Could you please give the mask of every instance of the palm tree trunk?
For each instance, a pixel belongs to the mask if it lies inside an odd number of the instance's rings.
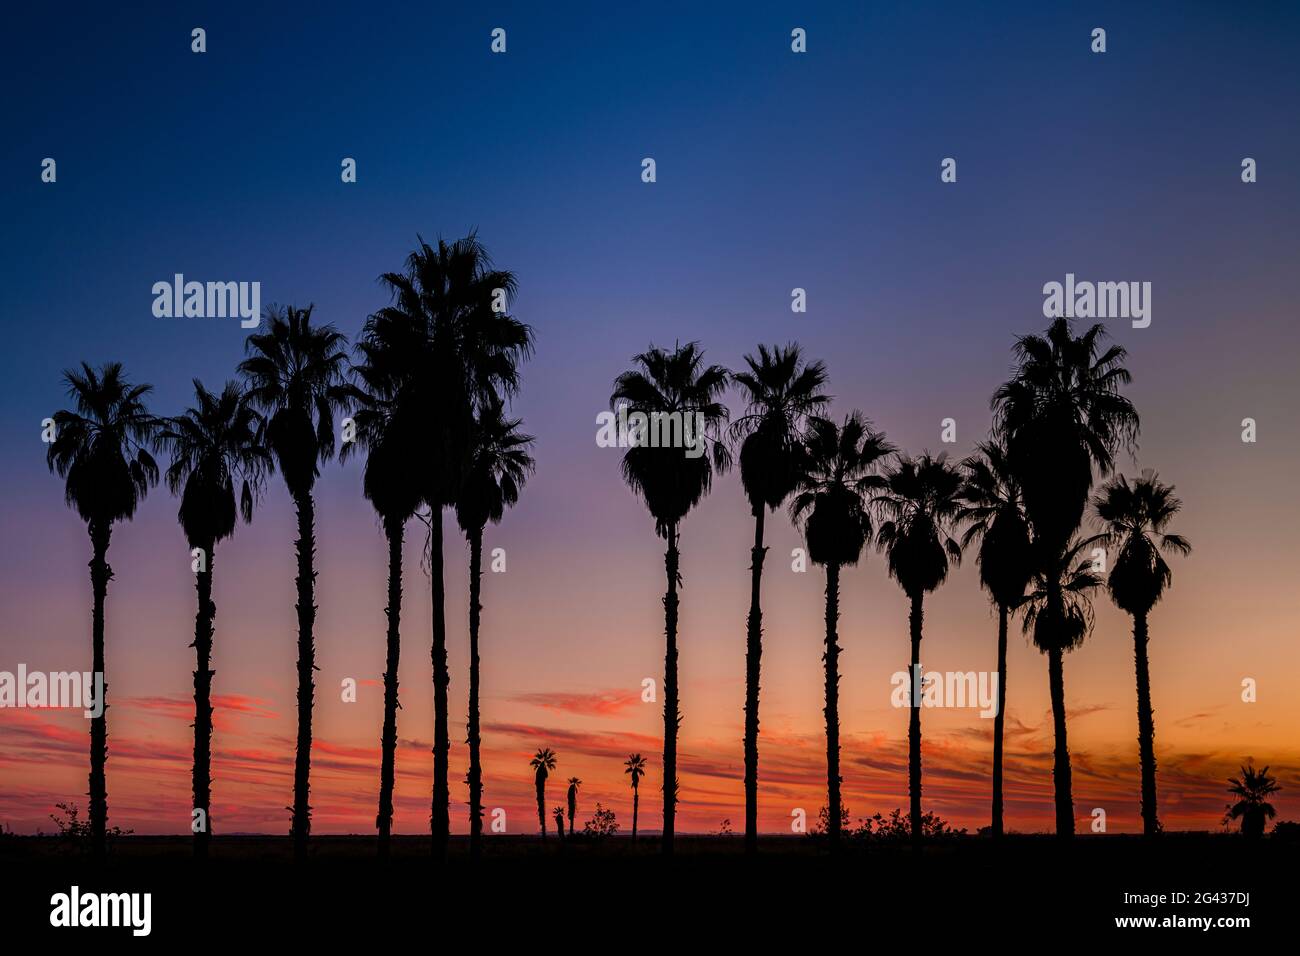
[[[994,722],[992,785],[993,789],[991,831],[994,838],[1003,837],[1003,762],[1004,716],[1006,693],[1006,662],[1008,627],[1008,606],[999,602],[998,607],[999,620],[997,661],[998,687],[998,704]]]
[[[1059,837],[1068,839],[1075,833],[1070,760],[1067,742],[1067,732],[1063,680],[1063,650],[1057,648],[1048,651],[1050,692],[1053,714],[1055,744],[1053,776],[1055,791],[1056,819],[1056,830]]]
[[[1156,766],[1154,751],[1154,724],[1150,693],[1150,684],[1147,647],[1148,641],[1148,630],[1147,615],[1143,613],[1134,616],[1134,635],[1138,709],[1139,742],[1141,771],[1141,805],[1144,835],[1150,837],[1159,833],[1160,827],[1157,815]]]
[[[676,770],[677,737],[680,724],[677,671],[678,667],[677,635],[678,615],[678,573],[679,559],[676,524],[668,528],[668,545],[665,557],[667,591],[664,600],[666,627],[664,733],[664,765],[663,854],[670,857],[673,852],[675,813],[678,785]]]
[[[200,544],[204,557],[203,569],[196,573],[197,608],[194,646],[196,653],[196,668],[193,674],[195,700],[194,755],[192,778],[194,809],[202,811],[203,828],[194,833],[193,853],[196,858],[207,858],[209,850],[212,825],[211,806],[211,753],[212,719],[211,689],[214,672],[211,668],[211,659],[216,609],[211,597],[215,552],[215,541],[207,541]]]
[[[480,759],[480,720],[479,705],[480,683],[479,638],[481,609],[482,545],[483,528],[479,527],[470,536],[469,657],[469,698],[467,728],[467,742],[469,750],[469,768],[467,776],[470,800],[470,850],[472,858],[479,858],[482,847],[482,773]]]
[[[393,796],[395,776],[395,751],[397,742],[396,713],[398,706],[398,672],[400,656],[400,616],[402,596],[402,552],[404,533],[404,521],[388,519],[385,523],[388,547],[388,602],[385,611],[387,619],[386,666],[384,677],[384,713],[381,740],[381,778],[377,821],[378,833],[378,853],[382,858],[389,855],[393,812]]]
[[[829,563],[826,567],[825,648],[823,658],[825,670],[825,705],[824,710],[826,734],[828,802],[827,832],[833,849],[838,847],[841,828],[841,783],[839,754],[838,684],[839,680],[837,631],[839,595],[839,565]]]
[[[745,851],[750,854],[757,852],[757,795],[760,671],[762,644],[762,616],[760,594],[762,572],[766,549],[763,544],[764,536],[765,506],[761,504],[755,509],[755,530],[754,545],[751,551],[751,600],[747,622],[746,665],[745,740]]]
[[[547,840],[547,824],[545,812],[545,781],[541,778],[535,778],[535,784],[539,824],[543,841]]]
[[[92,855],[100,859],[106,854],[107,812],[106,773],[107,748],[106,699],[108,686],[105,675],[101,695],[99,715],[91,719],[90,735],[89,810]],[[113,575],[106,558],[111,535],[111,523],[92,520],[88,526],[94,554],[90,563],[93,597],[92,628],[92,674],[105,674],[104,652],[105,608],[107,586]]]
[[[637,833],[639,810],[639,790],[634,787],[634,803],[633,812],[632,839],[634,843],[637,837]]]
[[[921,804],[922,788],[921,733],[920,715],[922,702],[920,698],[920,647],[923,630],[923,595],[918,593],[910,596],[909,624],[910,628],[911,660],[910,670],[912,695],[909,723],[909,776],[910,820],[912,843],[914,847],[919,847],[922,840],[922,813]]]
[[[314,604],[314,500],[308,491],[295,497],[298,528],[296,547],[298,573],[296,577],[298,630],[298,650],[297,673],[298,678],[297,709],[298,726],[296,746],[292,827],[295,860],[306,860],[310,827],[309,781],[312,738],[312,716],[314,697],[314,651],[313,628],[316,608]]]
[[[432,645],[431,654],[433,669],[434,707],[434,772],[431,817],[432,852],[436,859],[445,857],[449,835],[449,795],[448,764],[450,747],[448,721],[448,696],[449,675],[447,662],[446,633],[444,605],[442,508],[438,506],[430,509],[430,568],[432,611]]]

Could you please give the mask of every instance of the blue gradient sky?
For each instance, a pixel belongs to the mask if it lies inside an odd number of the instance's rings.
[[[518,695],[633,687],[661,670],[660,548],[646,514],[619,483],[616,453],[594,447],[595,418],[629,356],[649,345],[699,338],[713,360],[733,366],[758,342],[796,339],[830,367],[837,414],[859,406],[903,448],[939,450],[939,420],[956,418],[961,456],[988,428],[987,398],[1007,373],[1013,336],[1043,327],[1041,285],[1073,272],[1082,279],[1151,281],[1154,322],[1144,331],[1112,325],[1129,350],[1143,426],[1141,461],[1178,485],[1196,551],[1162,610],[1179,654],[1153,652],[1158,712],[1173,719],[1232,705],[1239,672],[1288,680],[1248,713],[1163,738],[1221,767],[1292,740],[1297,714],[1294,560],[1299,335],[1294,292],[1300,244],[1298,8],[1293,4],[906,4],[821,5],[494,5],[469,13],[434,4],[317,6],[311,14],[149,4],[140,12],[11,10],[0,46],[6,92],[0,166],[2,306],[0,633],[4,656],[51,669],[76,666],[87,651],[86,537],[45,466],[38,423],[64,402],[58,374],[76,361],[121,359],[135,378],[154,383],[157,412],[180,411],[197,375],[212,387],[233,374],[245,337],[236,320],[154,319],[150,286],[171,278],[261,281],[263,302],[308,303],[350,335],[384,299],[374,277],[399,266],[417,235],[457,237],[474,228],[520,284],[517,312],[539,337],[516,410],[538,438],[538,475],[494,539],[513,561],[484,623],[508,649],[484,665],[503,719],[538,728],[601,730],[589,717],[529,710]],[[713,760],[684,794],[693,826],[740,815],[739,735],[749,514],[729,476],[684,526],[686,737]],[[143,698],[187,693],[194,592],[173,502],[159,490],[114,542],[109,655],[113,692]],[[217,552],[218,688],[273,702],[276,734],[291,734],[291,511],[277,479],[256,522]],[[322,681],[380,672],[383,547],[353,466],[328,468],[319,488]],[[809,744],[766,825],[780,827],[788,797],[816,807],[820,573],[769,580],[766,728]],[[906,716],[888,709],[888,674],[906,663],[904,599],[872,556],[845,600],[846,731],[897,746]],[[1072,703],[1111,709],[1095,734],[1078,729],[1083,754],[1134,752],[1127,622],[1101,599],[1098,635],[1067,667]],[[991,667],[991,620],[968,567],[931,602],[927,639],[937,666]],[[405,733],[427,741],[427,603],[414,524],[409,549]],[[1041,730],[1046,670],[1033,650],[1017,647],[1010,706]],[[321,735],[372,747],[379,723],[320,706]],[[984,799],[957,775],[935,798],[944,814],[977,825]],[[1013,827],[1049,818],[1048,779],[1011,805]],[[449,621],[463,616],[459,546],[449,538]],[[49,793],[32,783],[9,816],[36,820]],[[797,537],[783,519],[769,523],[773,554],[787,556]],[[872,810],[901,803],[905,782],[883,775],[877,804]],[[183,766],[157,782],[184,810]],[[502,766],[533,745],[500,732]],[[933,722],[960,738],[982,729],[945,714]],[[420,829],[418,779],[399,828]],[[649,707],[624,721],[647,736],[658,731]],[[368,810],[342,810],[336,827],[365,829]],[[509,53],[489,54],[489,30],[507,28]],[[808,55],[790,54],[791,27],[808,29]],[[1258,419],[1260,443],[1242,446],[1239,421]],[[957,158],[958,184],[939,184],[939,161]],[[1108,29],[1108,53],[1089,53],[1092,27]],[[1259,160],[1259,183],[1239,181],[1243,156]],[[38,181],[44,156],[58,159],[58,184]],[[190,53],[191,27],[207,28],[208,53]],[[342,157],[357,158],[358,183],[339,182]],[[279,821],[278,782],[269,782],[266,820]],[[788,308],[794,286],[809,290],[807,315]],[[656,158],[658,183],[639,181],[644,156]]]

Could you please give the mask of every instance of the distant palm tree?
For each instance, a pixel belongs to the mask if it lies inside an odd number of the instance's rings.
[[[886,475],[886,490],[872,501],[884,519],[875,536],[878,549],[887,556],[888,571],[909,598],[911,706],[909,724],[909,773],[910,821],[913,845],[919,845],[923,835],[921,802],[922,786],[920,707],[921,668],[920,647],[923,634],[924,595],[937,589],[946,580],[950,566],[960,564],[962,549],[952,536],[953,525],[961,511],[962,474],[947,462],[945,453],[934,457],[927,453],[917,458],[901,457]]]
[[[757,850],[757,794],[760,672],[762,642],[761,580],[765,555],[764,526],[766,511],[779,509],[794,490],[799,476],[802,436],[809,416],[820,414],[830,399],[822,393],[828,377],[821,361],[805,363],[799,345],[769,347],[759,344],[757,358],[748,354],[744,358],[749,370],[732,375],[746,399],[746,412],[731,425],[730,436],[740,442],[739,461],[741,480],[755,520],[754,546],[751,550],[751,590],[746,639],[745,770],[745,848],[750,854]]]
[[[621,374],[615,382],[610,404],[614,406],[626,405],[629,418],[639,413],[660,424],[674,420],[662,416],[679,416],[684,440],[689,427],[692,443],[710,443],[712,454],[694,455],[694,450],[656,441],[657,436],[641,433],[622,458],[623,479],[645,502],[655,521],[656,533],[667,541],[665,560],[667,590],[664,600],[666,631],[664,695],[664,817],[662,849],[665,856],[673,853],[675,809],[678,791],[677,766],[677,740],[681,718],[678,703],[677,645],[679,566],[678,536],[681,519],[709,492],[714,471],[722,471],[730,464],[727,449],[717,438],[729,412],[719,400],[729,380],[729,371],[718,365],[704,366],[702,349],[694,341],[670,351],[654,348],[632,357],[636,367]]]
[[[1255,840],[1263,835],[1266,820],[1276,817],[1276,808],[1264,798],[1280,790],[1276,780],[1268,774],[1268,765],[1257,772],[1252,765],[1241,767],[1241,778],[1229,778],[1229,792],[1241,798],[1235,803],[1227,805],[1224,823],[1240,818],[1242,835]]]
[[[442,512],[456,503],[470,459],[476,411],[518,390],[520,362],[531,354],[532,331],[505,311],[517,288],[514,274],[493,268],[487,251],[474,233],[462,239],[430,245],[421,239],[407,258],[405,272],[384,273],[379,279],[392,295],[392,304],[378,311],[369,325],[370,334],[403,359],[406,383],[400,402],[422,421],[423,438],[407,463],[421,476],[429,530],[428,546],[432,612],[432,658],[434,701],[434,763],[430,823],[434,857],[445,856],[450,830],[448,687],[450,679],[447,663]]]
[[[569,785],[567,793],[567,802],[569,829],[569,834],[573,836],[575,819],[577,808],[577,803],[578,789],[582,781],[575,776],[568,779]]]
[[[182,497],[178,518],[191,548],[197,550],[196,585],[198,604],[195,626],[196,669],[194,673],[195,703],[193,785],[193,807],[203,813],[203,828],[194,833],[194,856],[207,857],[212,830],[211,795],[212,677],[211,660],[216,606],[211,597],[216,543],[234,533],[237,514],[250,523],[254,505],[274,461],[262,443],[265,422],[250,402],[250,397],[234,382],[227,382],[220,395],[210,392],[195,378],[196,406],[164,424],[159,439],[173,457],[165,477],[172,493]],[[236,483],[240,486],[237,506]]]
[[[534,439],[518,431],[522,420],[505,418],[500,402],[493,401],[480,411],[471,434],[471,455],[455,505],[458,522],[470,546],[469,640],[470,646],[469,706],[467,728],[469,751],[469,768],[466,780],[470,791],[470,848],[472,857],[481,854],[482,824],[482,774],[480,757],[479,672],[479,640],[483,534],[487,522],[500,523],[506,509],[517,502],[520,490],[535,464],[527,449]]]
[[[530,766],[535,770],[535,784],[539,822],[542,838],[546,840],[547,826],[545,815],[545,786],[550,771],[556,768],[556,754],[549,748],[540,748],[530,762]]]
[[[333,457],[335,448],[334,416],[348,406],[343,371],[347,362],[345,337],[330,325],[311,325],[312,305],[304,309],[289,306],[268,308],[264,317],[266,331],[250,334],[246,345],[248,356],[240,365],[252,402],[269,417],[265,436],[297,510],[298,535],[295,546],[297,555],[298,680],[297,713],[298,720],[291,829],[295,859],[305,859],[311,822],[309,795],[315,660],[314,635],[315,545],[313,489],[319,465]]]
[[[565,835],[564,826],[564,811],[563,807],[556,806],[552,811],[560,841],[563,841]]]
[[[114,522],[130,520],[151,486],[158,482],[159,470],[148,450],[156,438],[157,421],[145,407],[144,396],[152,390],[150,385],[131,385],[118,362],[106,363],[98,372],[83,361],[81,371],[64,371],[64,380],[75,410],[60,410],[53,415],[55,434],[46,455],[49,469],[65,480],[65,500],[86,523],[92,546],[91,577],[93,597],[92,628],[92,673],[104,675],[104,623],[107,586],[114,574],[106,559]],[[101,858],[106,850],[107,816],[106,762],[107,758],[106,685],[104,680],[99,714],[90,720],[89,823],[92,853]]]
[[[396,718],[399,703],[400,623],[402,596],[403,544],[406,521],[417,512],[422,494],[416,471],[408,466],[413,448],[418,445],[420,424],[401,400],[405,395],[401,361],[382,339],[372,336],[369,321],[355,349],[361,361],[352,366],[354,381],[347,393],[355,407],[353,414],[354,440],[344,443],[339,455],[342,460],[362,451],[366,452],[362,492],[376,510],[385,534],[388,552],[386,663],[384,675],[384,714],[381,735],[380,786],[376,821],[378,856],[388,856],[390,851],[397,737]]]
[[[1035,560],[1035,570],[1021,604],[1023,632],[1030,635],[1036,647],[1048,656],[1049,676],[1049,692],[1052,705],[1055,738],[1054,777],[1057,789],[1057,834],[1065,837],[1073,833],[1073,812],[1063,679],[1063,654],[1078,647],[1091,631],[1093,623],[1092,593],[1102,582],[1100,576],[1092,570],[1092,562],[1083,559],[1082,554],[1095,543],[1095,538],[1071,540],[1060,555],[1053,557],[1050,552],[1038,551]],[[1067,802],[1064,810],[1059,803],[1063,793]]]
[[[1034,541],[1034,560],[1038,570],[1064,574],[1070,562],[1063,560],[1087,506],[1095,469],[1103,478],[1113,470],[1116,451],[1135,448],[1140,418],[1131,402],[1119,392],[1132,378],[1124,364],[1127,352],[1118,345],[1104,346],[1105,328],[1097,323],[1076,337],[1069,319],[1058,318],[1044,334],[1019,337],[1014,348],[1016,366],[1012,378],[994,393],[995,429],[1006,440],[1008,461],[1019,482]],[[1068,748],[1057,738],[1053,768],[1057,833],[1065,838],[1074,835],[1074,821]],[[1045,619],[1066,625],[1069,616],[1064,606],[1062,578],[1049,576],[1042,581],[1053,609]],[[1070,646],[1070,633],[1042,637],[1058,651],[1049,651],[1049,665],[1060,662],[1060,649]],[[1063,734],[1065,725],[1063,712],[1054,713],[1054,726]]]
[[[625,773],[631,776],[631,785],[634,795],[634,800],[632,830],[632,840],[636,840],[639,810],[639,779],[646,774],[646,760],[639,754],[631,754],[625,763]]]
[[[1172,486],[1160,483],[1154,471],[1147,469],[1132,484],[1120,474],[1105,485],[1092,502],[1105,531],[1098,538],[1109,548],[1119,549],[1106,583],[1114,603],[1133,617],[1140,756],[1142,778],[1141,799],[1144,834],[1151,837],[1161,830],[1157,813],[1156,764],[1154,753],[1154,720],[1151,700],[1148,655],[1148,615],[1172,581],[1171,571],[1160,551],[1186,556],[1192,550],[1188,541],[1180,535],[1167,533],[1166,528],[1182,506]]]
[[[883,478],[876,472],[879,462],[894,450],[857,410],[847,416],[842,426],[816,416],[809,423],[802,473],[790,509],[792,520],[801,525],[812,561],[826,568],[825,615],[825,709],[829,822],[827,832],[833,847],[839,844],[841,825],[841,781],[839,760],[838,657],[839,578],[841,567],[856,565],[873,531],[866,495],[883,487]]]
[[[965,460],[966,483],[960,495],[963,506],[957,518],[968,525],[961,542],[964,550],[979,542],[977,558],[981,584],[989,594],[998,611],[998,700],[994,722],[992,788],[992,833],[995,838],[1003,836],[1003,760],[1007,669],[1008,617],[1020,603],[1032,573],[1033,561],[1031,537],[1018,482],[1007,461],[1005,445],[996,439],[980,443],[976,454]]]

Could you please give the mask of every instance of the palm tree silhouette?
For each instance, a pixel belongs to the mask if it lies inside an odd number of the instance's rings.
[[[559,838],[563,842],[565,834],[564,825],[564,808],[557,805],[552,812],[554,818]]]
[[[530,766],[535,770],[535,786],[538,810],[539,824],[543,841],[547,835],[547,826],[545,814],[545,787],[549,772],[556,767],[556,754],[548,747],[539,749],[530,762]]]
[[[407,256],[405,272],[384,273],[379,279],[392,295],[392,303],[375,314],[370,333],[402,358],[406,380],[401,401],[422,424],[422,438],[407,465],[421,475],[429,529],[428,549],[432,612],[432,658],[434,701],[434,767],[430,821],[433,855],[444,857],[449,837],[449,760],[448,689],[450,678],[447,666],[442,511],[456,503],[470,458],[475,412],[501,397],[509,397],[518,389],[518,364],[531,353],[532,331],[504,310],[515,295],[516,279],[511,273],[492,268],[490,257],[475,234],[449,243],[440,239],[435,248],[418,237],[418,247]]]
[[[1018,477],[1034,541],[1034,560],[1038,573],[1052,572],[1042,580],[1051,609],[1044,619],[1068,628],[1061,636],[1042,634],[1051,669],[1062,666],[1061,652],[1072,645],[1070,617],[1065,606],[1062,577],[1071,564],[1064,559],[1073,535],[1079,530],[1092,485],[1094,468],[1103,478],[1113,470],[1115,453],[1122,447],[1133,451],[1139,430],[1139,417],[1131,402],[1119,392],[1132,378],[1123,363],[1127,352],[1117,344],[1104,348],[1105,327],[1095,324],[1076,338],[1069,319],[1056,319],[1044,334],[1019,337],[1013,351],[1017,362],[1012,378],[994,393],[995,427],[1005,438],[1010,469]],[[1075,833],[1068,748],[1062,739],[1065,730],[1064,693],[1053,694],[1054,723],[1057,733],[1053,771],[1058,835],[1069,837]],[[1060,683],[1062,675],[1053,673],[1052,684]]]
[[[403,544],[406,521],[418,510],[421,489],[416,472],[408,466],[412,449],[419,441],[419,424],[401,401],[405,382],[399,357],[394,355],[384,340],[372,334],[372,319],[367,321],[355,350],[362,361],[352,366],[354,382],[347,390],[353,405],[354,439],[342,445],[340,461],[362,451],[366,453],[362,492],[375,509],[385,532],[388,554],[386,661],[384,676],[384,711],[381,739],[380,786],[376,821],[378,856],[387,857],[390,851],[397,737],[396,716],[399,703],[400,623],[402,598]]]
[[[1280,790],[1276,780],[1268,774],[1268,765],[1257,772],[1252,765],[1241,766],[1241,778],[1229,778],[1229,792],[1241,798],[1235,803],[1227,805],[1224,823],[1237,819],[1241,819],[1241,833],[1248,838],[1256,839],[1263,835],[1267,819],[1276,817],[1276,808],[1264,798]]]
[[[194,833],[194,856],[207,857],[212,830],[211,797],[212,678],[211,659],[216,608],[211,596],[216,544],[234,533],[238,516],[251,523],[254,505],[274,461],[263,443],[265,421],[236,382],[227,382],[220,395],[208,391],[197,378],[194,382],[196,404],[177,417],[164,422],[158,439],[173,457],[165,476],[171,492],[181,497],[178,518],[190,547],[199,551],[196,581],[198,608],[195,621],[196,668],[193,675],[195,696],[194,755],[192,778],[194,809],[203,811],[204,827]],[[241,487],[236,504],[236,483]]]
[[[144,396],[152,390],[150,385],[131,385],[118,362],[106,363],[98,372],[83,361],[80,372],[67,370],[63,377],[75,410],[60,410],[54,414],[55,437],[47,452],[47,466],[65,481],[65,502],[85,521],[92,546],[91,577],[93,597],[92,626],[92,666],[94,674],[105,674],[104,625],[107,586],[114,574],[106,559],[114,522],[130,520],[160,473],[149,451],[159,426],[144,404]],[[106,849],[107,817],[106,761],[107,757],[107,682],[104,678],[99,716],[92,717],[90,730],[89,815],[92,855],[102,858]]]
[[[469,610],[470,665],[467,734],[469,750],[469,768],[466,780],[470,791],[470,847],[472,856],[480,856],[482,831],[482,774],[480,758],[479,671],[479,644],[483,533],[487,522],[499,523],[506,509],[517,502],[520,490],[535,464],[527,449],[534,439],[518,431],[522,420],[505,418],[500,402],[495,401],[481,409],[471,436],[471,456],[455,506],[458,522],[470,546],[470,587]]]
[[[567,802],[569,829],[570,836],[572,836],[574,831],[574,824],[577,808],[577,803],[578,789],[582,782],[577,776],[569,778],[569,785],[567,793]]]
[[[948,463],[944,453],[934,457],[926,453],[915,459],[903,456],[886,473],[886,490],[872,501],[883,519],[876,535],[876,545],[887,557],[889,575],[897,581],[910,600],[909,624],[911,651],[910,674],[909,768],[910,822],[913,845],[919,845],[923,835],[921,803],[922,787],[920,707],[919,693],[921,681],[920,647],[923,634],[924,595],[937,589],[946,579],[951,565],[959,565],[963,551],[952,535],[953,524],[961,510],[962,474]]]
[[[271,306],[264,316],[266,331],[249,335],[246,346],[248,356],[240,365],[252,403],[269,417],[265,437],[296,507],[297,519],[297,578],[298,658],[297,729],[292,826],[295,859],[305,859],[311,823],[309,796],[315,661],[314,635],[315,546],[313,489],[319,465],[333,457],[335,448],[334,415],[347,407],[347,390],[343,378],[346,338],[330,325],[311,325],[312,305],[305,308]]]
[[[828,376],[820,360],[805,364],[799,345],[769,347],[759,344],[757,358],[748,354],[744,358],[749,370],[732,375],[746,399],[746,413],[731,425],[730,438],[740,442],[739,461],[742,483],[755,520],[754,546],[751,550],[751,592],[746,641],[745,768],[745,847],[748,854],[757,850],[757,796],[760,671],[762,644],[761,580],[765,555],[764,526],[766,511],[781,508],[798,483],[803,434],[809,416],[820,414],[830,399],[821,393]]]
[[[962,463],[966,473],[966,483],[960,495],[963,505],[957,519],[968,524],[961,543],[964,550],[978,541],[977,561],[981,585],[988,592],[998,611],[998,703],[994,719],[991,830],[995,838],[1003,836],[1003,756],[1007,668],[1006,661],[1009,616],[1020,603],[1032,572],[1032,555],[1029,528],[1018,481],[1007,460],[1005,445],[999,439],[979,443],[977,452]]]
[[[1057,787],[1057,834],[1063,837],[1073,835],[1073,816],[1063,680],[1063,655],[1081,644],[1091,631],[1093,623],[1092,593],[1102,582],[1098,574],[1092,570],[1092,562],[1082,559],[1083,552],[1095,543],[1095,538],[1071,540],[1060,555],[1036,549],[1034,572],[1029,583],[1029,590],[1021,602],[1023,632],[1030,635],[1036,647],[1048,656],[1049,674],[1049,690],[1052,706],[1055,738],[1054,777]],[[1061,806],[1062,793],[1066,802],[1066,807]]]
[[[631,776],[631,785],[634,795],[633,819],[632,824],[632,838],[635,843],[637,832],[639,809],[639,779],[646,774],[646,760],[639,754],[631,754],[625,762],[625,773]]]
[[[1142,781],[1141,800],[1144,834],[1151,837],[1161,830],[1157,813],[1156,766],[1154,751],[1154,721],[1151,699],[1148,657],[1148,614],[1171,583],[1172,574],[1160,551],[1186,556],[1192,550],[1188,541],[1180,535],[1165,532],[1182,505],[1171,486],[1161,483],[1154,471],[1147,469],[1132,484],[1122,475],[1115,476],[1092,501],[1104,530],[1097,540],[1119,550],[1107,580],[1108,589],[1115,604],[1133,617],[1134,649],[1138,707],[1139,745]]]
[[[839,614],[839,576],[841,567],[856,565],[873,530],[865,495],[883,487],[883,479],[876,471],[879,462],[894,449],[860,412],[854,411],[847,416],[842,427],[820,416],[810,419],[801,475],[790,508],[792,520],[801,525],[812,561],[826,568],[825,613],[825,707],[828,801],[828,835],[833,847],[839,844],[841,825],[841,779],[839,767],[838,660],[837,626]]]
[[[631,444],[622,460],[623,479],[644,501],[655,520],[656,534],[667,541],[665,560],[667,590],[664,600],[666,631],[664,695],[664,795],[663,854],[673,853],[675,812],[678,790],[676,750],[681,718],[678,703],[677,646],[679,566],[678,535],[680,520],[709,492],[714,471],[724,471],[729,465],[729,454],[717,435],[729,412],[718,400],[727,385],[729,371],[718,365],[704,366],[702,349],[693,341],[669,351],[653,348],[632,358],[636,367],[621,374],[615,382],[610,405],[626,404],[628,415],[678,415],[692,427],[693,441],[709,443],[712,453],[689,457],[683,447],[652,446],[651,436],[643,435]],[[700,434],[693,434],[698,421]]]

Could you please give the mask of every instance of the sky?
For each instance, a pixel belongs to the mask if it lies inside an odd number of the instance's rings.
[[[1151,620],[1151,665],[1162,820],[1169,829],[1218,829],[1230,774],[1249,759],[1274,769],[1280,818],[1300,815],[1300,598],[1294,584],[1300,335],[1293,292],[1300,246],[1295,5],[1143,4],[668,4],[610,9],[598,4],[314,6],[310,17],[275,8],[146,4],[133,11],[15,8],[0,39],[3,79],[0,412],[0,671],[90,668],[89,538],[46,466],[40,421],[64,405],[63,369],[118,359],[163,415],[190,405],[195,376],[212,388],[234,376],[247,333],[235,319],[155,318],[151,286],[172,277],[261,282],[262,301],[307,305],[351,337],[386,298],[375,277],[400,266],[417,239],[477,234],[520,285],[514,313],[535,328],[537,346],[513,409],[536,439],[537,473],[485,547],[505,549],[507,571],[483,579],[484,804],[505,810],[510,833],[536,826],[529,756],[542,745],[558,751],[551,803],[574,774],[583,780],[579,824],[600,801],[630,826],[626,754],[647,755],[641,827],[660,825],[661,702],[642,703],[642,679],[663,679],[663,541],[594,433],[614,380],[646,346],[700,340],[709,359],[734,368],[760,343],[797,342],[828,365],[835,417],[859,408],[901,448],[965,455],[990,427],[989,397],[1010,371],[1015,336],[1043,330],[1042,285],[1053,280],[1150,281],[1152,324],[1108,323],[1128,357],[1142,428],[1139,454],[1120,469],[1155,468],[1185,502],[1177,527],[1195,546]],[[107,618],[110,823],[151,834],[189,831],[194,591],[176,500],[160,486],[113,536]],[[283,482],[273,478],[255,517],[216,552],[214,832],[288,832],[295,721],[294,517]],[[314,833],[373,832],[384,657],[386,546],[354,462],[326,464],[317,487],[317,693],[312,785]],[[742,828],[744,649],[752,520],[735,474],[725,475],[681,526],[682,830]],[[759,828],[778,833],[825,803],[821,652],[824,573],[791,569],[799,532],[782,513],[767,521]],[[906,710],[892,707],[890,676],[908,664],[907,601],[874,552],[842,576],[841,722],[845,801],[854,819],[906,805]],[[1140,830],[1131,622],[1098,594],[1095,631],[1064,667],[1076,810],[1082,831],[1101,807],[1111,832]],[[0,822],[21,832],[49,831],[56,802],[85,803],[88,725],[78,713],[0,709]],[[426,831],[433,773],[429,585],[420,563],[424,529],[413,521],[407,535],[395,830]],[[1007,826],[1024,831],[1052,828],[1051,727],[1045,659],[1014,630],[1008,660]],[[992,721],[967,708],[923,711],[925,807],[970,830],[987,824]],[[927,600],[922,661],[928,671],[993,670],[997,624],[970,560]],[[445,550],[451,674],[453,830],[466,832],[467,547],[448,518]],[[192,28],[207,30],[207,53],[190,52]],[[1242,158],[1256,159],[1258,182],[1241,182]],[[807,30],[807,53],[790,51],[793,28]],[[957,182],[939,181],[945,157],[957,159]],[[1090,52],[1093,28],[1107,30],[1106,53]],[[340,699],[345,677],[360,682],[355,704]],[[340,182],[343,158],[356,159],[357,182]],[[490,52],[493,28],[506,29],[506,53]],[[41,182],[43,158],[57,160],[57,182]],[[807,312],[791,312],[793,288],[806,289]],[[1257,442],[1242,442],[1242,419],[1256,420]],[[641,181],[643,158],[656,160],[656,182]],[[943,419],[956,421],[956,443],[941,441]],[[1243,679],[1257,681],[1257,701],[1242,701]]]

